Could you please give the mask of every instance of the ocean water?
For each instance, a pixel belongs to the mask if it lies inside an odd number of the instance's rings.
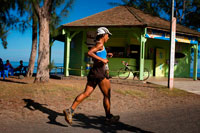
[[[51,73],[56,73],[60,74],[63,73],[63,69],[62,69],[59,68],[65,66],[62,64],[64,63],[55,63],[53,64],[57,67],[60,67],[57,69],[53,69],[52,68]],[[18,62],[14,61],[10,61],[11,65],[15,68],[19,66],[21,64]],[[37,71],[37,63],[35,63],[34,67],[34,71],[32,72],[36,73]],[[24,67],[25,66],[28,66],[29,63],[27,62],[23,62]],[[4,65],[6,62],[7,61],[3,61]]]

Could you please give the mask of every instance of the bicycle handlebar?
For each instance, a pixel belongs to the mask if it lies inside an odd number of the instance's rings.
[[[122,61],[122,64],[126,66],[130,65],[127,63],[129,62],[124,61]]]

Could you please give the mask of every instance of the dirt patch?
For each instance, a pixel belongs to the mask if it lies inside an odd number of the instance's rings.
[[[50,79],[49,83],[39,84],[34,84],[33,82],[34,78],[29,78],[19,79],[14,77],[12,78],[8,78],[6,81],[0,80],[0,130],[7,132],[14,132],[14,130],[9,129],[9,125],[19,125],[23,122],[23,125],[14,127],[15,130],[24,131],[23,126],[27,127],[26,123],[35,123],[45,121],[48,123],[65,127],[67,123],[64,123],[62,111],[64,109],[70,107],[75,97],[84,90],[86,82],[86,78],[69,78],[64,80],[60,80]],[[144,115],[142,112],[155,112],[151,114],[153,114],[158,118],[162,118],[164,117],[167,122],[168,115],[165,111],[170,109],[174,110],[179,109],[182,113],[185,107],[188,111],[190,107],[192,113],[196,116],[197,120],[200,120],[200,111],[198,107],[200,107],[200,96],[176,89],[172,91],[165,87],[156,85],[143,83],[138,81],[130,82],[120,81],[112,79],[111,82],[112,91],[111,102],[111,111],[115,114],[121,114],[125,121],[130,119],[129,123],[131,124],[132,119],[127,114],[134,114],[136,119],[136,114]],[[104,116],[103,104],[102,101],[103,97],[98,86],[91,96],[80,104],[76,111],[79,114],[91,115],[96,116]],[[159,128],[145,126],[148,130],[153,131],[160,131]],[[42,128],[41,132],[46,131],[50,131],[48,126],[48,130],[44,127],[40,125],[35,124],[36,128],[41,127]],[[184,119],[190,119],[177,113],[176,115]],[[149,120],[156,117],[145,115]],[[154,114],[157,110],[162,112],[155,114]],[[28,130],[28,132],[35,132],[35,130]],[[198,122],[196,127],[200,126],[200,123]],[[199,131],[200,127],[194,130]],[[143,126],[139,124],[140,127],[144,127]],[[81,118],[84,117],[80,115]]]

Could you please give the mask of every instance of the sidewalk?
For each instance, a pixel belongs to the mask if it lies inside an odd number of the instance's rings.
[[[195,81],[191,78],[175,78],[174,81],[174,88],[175,88],[187,91],[188,92],[194,93],[200,95],[200,80]],[[159,78],[151,77],[151,78],[147,80],[147,82],[160,85],[168,86],[168,78]]]

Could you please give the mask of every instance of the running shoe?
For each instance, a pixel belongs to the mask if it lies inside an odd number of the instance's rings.
[[[70,109],[65,109],[67,110],[63,110],[63,111],[65,118],[66,122],[70,124],[71,126],[72,122],[72,118],[74,114],[75,113],[71,113]]]
[[[115,115],[110,114],[109,117],[106,117],[106,124],[110,124],[115,123],[119,121],[120,117],[119,115],[113,116]]]

